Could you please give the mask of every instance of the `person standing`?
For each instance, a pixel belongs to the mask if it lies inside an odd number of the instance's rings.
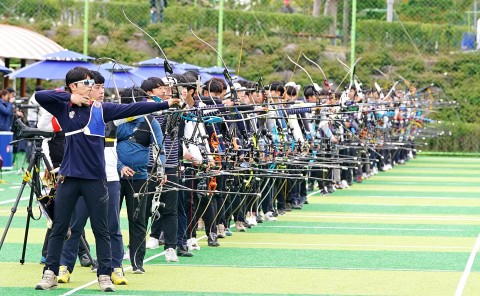
[[[46,262],[43,271],[42,280],[34,288],[38,290],[47,290],[57,286],[56,278],[59,273],[61,252],[72,214],[79,196],[83,196],[91,219],[91,224],[96,242],[96,248],[99,266],[97,272],[100,289],[104,291],[115,291],[110,277],[112,272],[110,236],[108,229],[108,196],[106,180],[104,147],[105,143],[105,122],[137,115],[145,114],[168,108],[169,103],[177,103],[172,101],[159,103],[139,103],[128,105],[95,102],[91,104],[90,96],[94,83],[92,72],[84,67],[75,67],[66,74],[66,92],[52,91],[41,91],[36,94],[37,102],[50,113],[56,117],[66,134],[64,158],[59,171],[57,192],[55,200],[57,210],[54,214],[52,232],[49,238]]]
[[[9,92],[6,90],[1,90],[0,93],[1,98],[0,103],[0,131],[10,131],[11,129],[13,114],[13,108],[11,102],[10,104],[9,96]]]

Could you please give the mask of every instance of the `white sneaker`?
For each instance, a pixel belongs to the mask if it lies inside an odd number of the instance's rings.
[[[340,187],[343,189],[349,188],[349,186],[346,180],[342,180],[340,184]]]
[[[265,213],[264,218],[267,221],[276,221],[277,219],[277,218],[273,216],[273,212],[269,211],[270,212]]]
[[[151,236],[146,244],[146,248],[149,249],[154,249],[158,248],[159,244],[159,240],[153,237],[152,238]]]
[[[128,247],[124,253],[123,260],[130,260],[129,249]]]
[[[41,282],[36,285],[35,289],[38,290],[49,290],[54,288],[57,287],[57,278],[52,270],[45,270],[43,274]]]
[[[109,275],[99,275],[98,279],[100,290],[104,292],[114,292],[115,290],[114,286]]]
[[[169,249],[165,250],[165,257],[167,262],[177,262],[179,261],[178,257],[176,253],[176,250],[172,248],[167,248]]]
[[[197,241],[195,237],[194,239],[193,237],[187,240],[187,245],[188,251],[195,250],[200,250],[200,246],[199,246]]]
[[[246,219],[246,222],[252,226],[256,226],[257,224],[256,217],[254,216],[250,216],[250,217]]]

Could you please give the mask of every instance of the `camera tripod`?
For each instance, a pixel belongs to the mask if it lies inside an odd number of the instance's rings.
[[[24,190],[27,184],[29,185],[31,190],[27,210],[27,218],[21,259],[19,263],[24,264],[29,231],[30,219],[36,220],[33,215],[32,208],[34,194],[38,200],[42,197],[41,186],[42,185],[39,172],[40,172],[41,162],[43,161],[48,171],[51,171],[52,169],[45,155],[42,151],[42,144],[43,138],[38,136],[34,137],[15,141],[14,142],[25,140],[32,140],[34,143],[34,152],[31,158],[27,169],[24,174],[22,184],[13,206],[6,226],[0,241],[0,251],[2,247],[14,216],[16,212]],[[94,262],[83,237],[81,235],[80,241],[84,247],[89,258],[92,263]],[[47,216],[47,220],[52,220],[53,217],[49,217],[46,211],[42,209],[42,214]]]

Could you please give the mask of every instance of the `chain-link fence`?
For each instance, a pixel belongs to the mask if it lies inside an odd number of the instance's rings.
[[[443,51],[447,52],[462,45],[467,48],[474,46],[474,36],[466,33],[474,32],[475,18],[475,0],[363,0],[357,2],[357,29],[356,34],[358,42],[367,42],[376,46],[385,44],[428,53]],[[224,30],[246,31],[250,33],[266,35],[279,34],[290,37],[325,37],[343,43],[331,42],[342,46],[348,43],[350,34],[352,1],[344,0],[229,0],[224,2]],[[89,19],[105,20],[117,23],[127,22],[120,9],[123,5],[131,20],[144,27],[152,22],[163,21],[169,23],[179,23],[191,25],[196,28],[209,27],[216,29],[218,25],[218,15],[219,1],[193,0],[103,1],[89,1]],[[84,1],[66,0],[2,0],[0,4],[0,14],[3,20],[7,19],[11,22],[37,23],[44,28],[61,24],[79,25],[83,22],[85,5]]]

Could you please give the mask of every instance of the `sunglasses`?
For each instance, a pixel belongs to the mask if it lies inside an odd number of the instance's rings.
[[[85,79],[83,80],[82,80],[74,82],[72,83],[83,83],[83,85],[88,86],[93,86],[95,83],[96,82],[92,79]]]

